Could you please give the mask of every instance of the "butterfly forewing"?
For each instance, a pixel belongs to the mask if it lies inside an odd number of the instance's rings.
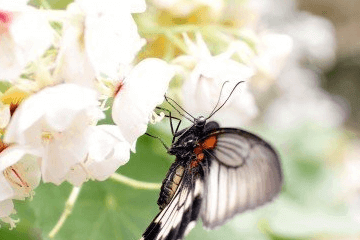
[[[260,138],[243,130],[228,128],[214,130],[211,134],[206,135],[202,141],[214,136],[216,137],[216,146],[212,149],[208,149],[204,151],[209,168],[205,177],[206,182],[204,186],[204,199],[202,204],[201,217],[205,228],[212,228],[221,225],[235,215],[248,209],[252,209],[269,201],[277,195],[281,189],[282,181],[282,174],[279,159],[276,153],[272,147]]]
[[[182,239],[191,229],[195,224],[200,212],[204,186],[202,174],[192,174],[189,168],[185,168],[184,173],[177,189],[171,200],[159,214],[155,218],[146,230],[141,240],[175,240]]]

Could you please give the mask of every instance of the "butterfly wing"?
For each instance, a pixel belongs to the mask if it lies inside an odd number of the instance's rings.
[[[204,178],[204,174],[193,174],[189,168],[185,168],[184,174],[174,195],[171,200],[166,206],[154,219],[142,236],[141,240],[176,240],[181,239],[194,227],[200,212],[203,193],[204,186],[203,182]]]
[[[239,129],[225,128],[221,128],[213,131],[205,136],[203,141],[211,137],[216,137],[216,146],[212,149],[203,150],[209,165],[209,170],[205,177],[206,181],[204,188],[204,198],[201,212],[201,216],[204,227],[211,229],[223,224],[236,214],[256,207],[262,205],[275,197],[280,192],[282,184],[282,173],[278,155],[270,145],[260,138],[255,135]]]

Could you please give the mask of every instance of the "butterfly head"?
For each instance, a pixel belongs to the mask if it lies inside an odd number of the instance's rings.
[[[202,128],[204,127],[206,122],[206,118],[202,116],[201,116],[197,118],[195,118],[194,123],[195,127],[198,128]]]

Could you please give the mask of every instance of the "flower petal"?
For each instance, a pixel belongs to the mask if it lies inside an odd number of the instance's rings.
[[[56,77],[59,81],[63,81],[67,83],[74,83],[79,85],[88,87],[93,88],[94,86],[96,75],[94,67],[90,60],[87,52],[84,46],[84,22],[77,19],[81,16],[82,12],[77,4],[72,3],[68,6],[67,11],[69,12],[69,16],[73,16],[73,21],[65,22],[63,28],[63,33],[60,51],[57,59],[58,69],[56,73]]]
[[[6,200],[1,201],[0,199],[0,218],[3,218],[8,216],[13,213],[14,209],[14,207],[13,203],[11,199],[8,199]]]
[[[43,156],[41,169],[44,182],[51,182],[59,186],[65,179],[65,177],[72,167],[78,163],[84,160],[87,154],[88,148],[89,132],[87,131],[84,133],[74,134],[69,137],[64,136],[64,139],[60,138],[56,138],[51,141],[47,146],[46,151]]]
[[[43,54],[45,50],[49,48],[53,40],[53,31],[44,15],[39,11],[29,6],[16,6],[16,4],[10,7],[12,10],[12,20],[8,27],[8,31],[0,34],[0,79],[12,80],[18,77],[23,69],[27,64]]]
[[[138,33],[136,24],[130,13],[123,12],[119,14],[105,14],[100,16],[89,16],[86,18],[85,29],[85,43],[88,55],[96,70],[97,74],[104,74],[115,79],[118,75],[120,64],[130,64],[134,59],[136,55],[145,42]]]
[[[2,151],[0,155],[0,172],[4,171],[6,168],[17,163],[18,161],[22,159],[22,158],[26,153],[25,148],[24,148],[21,146],[13,145],[15,146],[11,146]]]
[[[137,65],[134,68],[126,79],[123,86],[115,97],[112,110],[112,117],[114,121],[120,128],[121,132],[126,140],[133,146],[137,138],[146,132],[149,116],[156,106],[162,102],[169,83],[174,74],[174,69],[164,61],[157,59],[145,59]]]
[[[7,199],[11,199],[13,198],[15,193],[5,177],[1,171],[0,176],[0,205],[1,203],[1,202]],[[1,211],[0,212],[0,217],[1,215]],[[1,210],[1,206],[0,209]]]
[[[130,157],[130,145],[123,138],[118,127],[111,125],[101,125],[96,127],[96,131],[92,137],[92,144],[90,145],[89,158],[93,161],[86,165],[88,170],[91,174],[91,176],[100,181],[103,181],[116,171],[120,166],[126,164]]]

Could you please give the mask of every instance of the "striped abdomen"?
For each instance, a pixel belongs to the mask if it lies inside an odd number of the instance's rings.
[[[180,165],[176,162],[174,162],[171,166],[167,174],[165,179],[163,180],[160,195],[158,200],[157,203],[159,206],[160,210],[164,209],[171,200],[175,193],[182,178],[184,170],[184,167]]]

